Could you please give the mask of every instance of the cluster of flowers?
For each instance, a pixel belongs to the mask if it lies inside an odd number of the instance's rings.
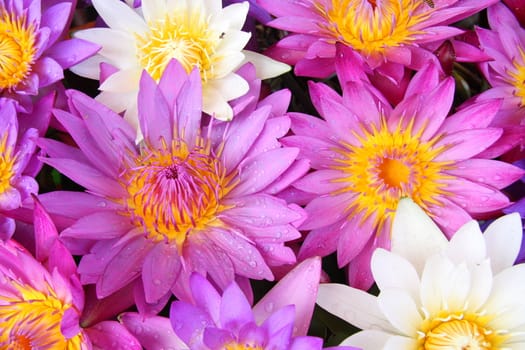
[[[525,143],[525,28],[525,2],[488,0],[259,0],[243,1],[197,0],[0,0],[0,349],[133,349],[258,350],[379,349],[524,349],[525,343],[525,252],[521,217],[525,217],[524,177]],[[316,315],[360,328],[326,326],[318,333],[311,324]],[[475,85],[463,80],[460,70],[474,72]],[[93,21],[78,21],[81,13],[94,15]],[[273,282],[253,291],[263,280]],[[52,176],[53,186],[42,186]]]

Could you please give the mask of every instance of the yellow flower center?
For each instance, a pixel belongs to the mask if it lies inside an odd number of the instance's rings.
[[[195,67],[199,69],[203,83],[214,78],[214,66],[215,52],[221,38],[221,34],[209,29],[209,20],[199,7],[173,13],[148,24],[150,31],[143,37],[137,36],[137,53],[140,64],[155,80],[159,80],[165,68],[171,59],[175,58],[181,63],[188,73]]]
[[[11,180],[15,174],[14,167],[17,158],[13,156],[13,149],[7,146],[8,133],[5,133],[0,142],[0,193],[3,193],[8,190],[11,186]]]
[[[326,21],[320,25],[322,30],[326,32],[335,41],[341,42],[366,55],[383,54],[387,47],[396,47],[411,43],[422,31],[414,28],[419,24],[427,19],[433,9],[423,0],[386,0],[382,1],[366,0],[332,0],[329,6],[315,2],[316,9]]]
[[[160,149],[145,148],[140,156],[135,160],[135,164],[131,164],[124,174],[125,184],[129,195],[126,202],[130,214],[135,225],[144,228],[149,238],[157,242],[164,241],[176,242],[180,248],[191,230],[199,230],[208,225],[221,225],[216,214],[227,208],[219,202],[232,188],[231,182],[232,176],[227,175],[224,168],[218,158],[212,154],[209,144],[192,150],[182,141],[177,140],[168,145],[164,144]]]
[[[80,349],[84,340],[81,332],[68,340],[64,337],[60,329],[62,319],[66,310],[72,306],[61,301],[54,291],[50,289],[45,293],[37,290],[30,286],[20,284],[14,280],[9,283],[17,289],[19,295],[11,296],[0,296],[0,331],[0,349],[19,350],[42,349]]]
[[[501,346],[508,337],[508,332],[501,330],[494,330],[487,326],[489,317],[476,314],[471,314],[443,312],[443,316],[425,320],[422,329],[419,333],[418,346],[418,350],[499,350],[504,348]]]
[[[514,59],[513,64],[513,69],[509,69],[508,72],[510,79],[509,83],[514,86],[514,95],[521,99],[521,106],[525,106],[525,52],[523,48],[519,47],[520,56]]]
[[[433,160],[446,148],[442,147],[435,147],[438,138],[423,142],[421,138],[424,128],[414,133],[412,123],[406,127],[398,126],[392,133],[383,120],[380,127],[372,125],[370,130],[363,129],[363,135],[356,135],[358,141],[356,145],[345,144],[345,149],[337,151],[342,155],[336,160],[337,164],[334,168],[344,172],[345,176],[335,181],[346,183],[346,187],[334,193],[352,192],[358,194],[349,211],[364,213],[366,218],[374,214],[376,218],[375,226],[379,230],[385,222],[392,217],[401,198],[410,197],[419,205],[426,210],[430,204],[439,205],[438,195],[447,194],[443,180],[451,177],[441,171],[451,168],[451,162],[440,162]]]
[[[33,25],[28,24],[25,16],[15,17],[0,7],[0,90],[13,88],[27,77],[31,70],[36,51],[35,44],[35,31]]]
[[[224,349],[222,350],[264,350],[264,348],[260,346],[256,345],[247,344],[231,343],[227,345],[226,345]]]

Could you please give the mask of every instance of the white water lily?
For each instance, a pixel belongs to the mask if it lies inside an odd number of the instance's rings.
[[[259,79],[265,79],[279,75],[289,70],[289,66],[273,60],[263,55],[243,49],[250,37],[250,33],[240,31],[247,17],[249,2],[238,3],[222,8],[221,0],[142,0],[142,7],[135,9],[118,0],[92,0],[94,7],[109,28],[94,28],[78,31],[73,35],[98,44],[103,48],[94,56],[70,69],[80,76],[103,81],[100,87],[101,92],[97,98],[116,112],[126,111],[125,118],[137,127],[136,101],[141,71],[145,69],[155,80],[159,81],[165,68],[170,60],[176,58],[188,72],[196,67],[200,70],[203,89],[203,111],[221,120],[232,120],[233,112],[228,102],[245,94],[248,90],[248,83],[233,71],[246,62],[254,63]],[[106,73],[101,74],[100,63],[108,63],[118,70],[105,79]]]
[[[387,349],[392,350],[486,350],[525,349],[525,264],[513,265],[520,248],[522,233],[520,217],[516,213],[504,216],[493,222],[482,235],[476,220],[465,224],[448,242],[435,224],[414,202],[404,198],[400,203],[393,224],[391,252],[381,249],[375,251],[372,258],[372,271],[380,292],[377,297],[345,285],[337,284],[322,284],[319,289],[318,304],[324,309],[358,327],[362,330],[343,341],[342,345],[352,345],[367,350]]]

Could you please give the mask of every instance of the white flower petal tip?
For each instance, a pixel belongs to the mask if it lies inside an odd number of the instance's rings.
[[[291,70],[291,66],[287,64],[274,60],[267,56],[254,52],[248,50],[244,50],[243,52],[245,56],[244,63],[250,62],[254,64],[256,68],[257,77],[263,80],[279,76]]]
[[[410,198],[403,198],[399,202],[392,226],[391,251],[404,257],[413,264],[417,271],[421,271],[423,267],[426,257],[436,252],[443,250],[447,246],[447,241],[443,233],[427,214]]]
[[[518,213],[512,213],[499,218],[490,224],[485,231],[484,236],[486,243],[487,254],[490,259],[494,275],[513,265],[519,253],[521,245],[523,232],[522,224],[520,216]]]

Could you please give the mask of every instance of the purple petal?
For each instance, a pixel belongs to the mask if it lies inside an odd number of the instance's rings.
[[[295,311],[292,315],[295,325],[293,334],[295,336],[306,335],[313,312],[317,295],[317,290],[320,279],[321,267],[321,259],[317,256],[304,261],[299,264],[278,282],[253,308],[253,313],[258,324],[266,320],[274,325],[275,319],[271,321],[268,319],[275,310],[283,309],[286,305],[295,305]],[[286,319],[285,323],[290,322]]]
[[[262,190],[271,183],[289,167],[296,158],[299,152],[298,148],[282,148],[269,151],[252,158],[245,159],[239,166],[239,183],[227,196],[238,196],[251,194]]]
[[[51,7],[42,13],[40,27],[46,27],[50,29],[49,40],[50,43],[54,43],[59,37],[63,32],[67,22],[70,17],[71,13],[72,4],[67,2],[62,2]]]
[[[171,304],[170,311],[170,318],[171,324],[176,335],[186,344],[199,344],[204,330],[207,326],[214,326],[213,322],[206,313],[204,313],[200,308],[185,302],[179,301],[175,301]]]
[[[76,64],[93,55],[100,50],[100,46],[91,42],[76,38],[65,40],[58,42],[46,51],[46,55],[56,61],[63,69],[67,69]]]
[[[61,237],[80,239],[85,239],[102,240],[116,238],[122,236],[133,228],[133,226],[128,218],[114,211],[100,211],[82,217],[71,226],[69,227],[61,233]]]
[[[245,295],[236,283],[232,283],[224,290],[220,307],[220,326],[225,329],[229,329],[236,333],[246,324],[255,322],[251,307],[251,306],[246,299]]]
[[[177,109],[176,114],[177,118],[175,128],[177,136],[184,139],[191,149],[195,144],[197,133],[200,126],[202,114],[202,88],[199,70],[196,67],[190,74],[188,79],[182,87],[177,97],[176,104]]]
[[[177,246],[159,242],[153,248],[146,257],[142,269],[142,278],[144,286],[145,296],[146,302],[151,303],[155,302],[169,292],[179,273],[181,268],[181,262],[177,250]]]
[[[121,250],[108,262],[103,275],[97,284],[97,294],[99,298],[106,297],[129,283],[140,275],[143,263],[146,256],[151,250],[151,243],[144,237],[140,233],[119,247],[112,248]]]
[[[479,159],[469,159],[456,163],[452,169],[446,171],[446,173],[454,175],[458,177],[462,177],[469,180],[489,185],[499,189],[503,188],[515,182],[524,175],[524,171],[522,169],[507,163],[495,160]]]
[[[434,161],[465,160],[480,153],[497,140],[502,135],[502,130],[497,128],[487,128],[483,129],[478,129],[464,130],[443,136],[436,144],[434,147],[437,148],[443,146],[447,148],[433,159]]]
[[[190,277],[190,284],[193,297],[196,305],[197,305],[207,312],[207,313],[213,320],[215,324],[219,324],[221,297],[217,291],[208,280],[201,275],[197,273],[193,273]]]
[[[173,136],[173,130],[171,114],[169,110],[168,104],[165,99],[159,88],[155,82],[145,70],[141,76],[138,97],[138,108],[140,128],[145,138],[151,146],[157,148],[161,146],[163,142],[170,146]]]

